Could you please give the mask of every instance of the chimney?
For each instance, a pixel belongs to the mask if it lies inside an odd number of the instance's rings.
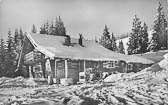
[[[82,38],[83,40],[82,34],[79,34],[79,45],[83,46],[83,43]]]
[[[69,35],[66,35],[65,38],[65,45],[70,46],[71,44],[71,39]]]

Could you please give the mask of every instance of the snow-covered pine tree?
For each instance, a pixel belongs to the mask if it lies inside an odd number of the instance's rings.
[[[1,36],[0,43],[0,76],[4,76],[5,72],[6,56],[6,49],[5,51],[6,48],[5,43],[3,38]]]
[[[144,22],[143,26],[141,30],[141,34],[139,36],[139,44],[138,53],[142,53],[140,54],[147,52],[148,42],[148,28],[145,22]]]
[[[34,24],[33,23],[32,32],[33,33],[37,33],[37,30]]]
[[[112,46],[110,38],[110,34],[106,25],[105,26],[105,30],[104,28],[103,34],[99,40],[99,44],[105,47],[106,48],[111,50],[111,46]]]
[[[119,41],[118,52],[124,54],[125,54],[125,49],[123,45],[123,42],[121,41]]]
[[[157,11],[157,16],[155,21],[154,22],[153,32],[151,41],[150,42],[148,49],[151,51],[156,51],[162,49],[166,49],[167,45],[167,34],[166,30],[167,26],[167,23],[164,12],[163,13],[163,8],[160,2],[159,1],[159,5]]]
[[[66,34],[66,29],[62,20],[60,17],[60,15],[58,19],[56,17],[55,28],[55,34],[53,35],[61,36],[65,36]]]
[[[52,21],[50,25],[49,21],[45,22],[47,23],[43,22],[45,23],[41,26],[40,30],[40,34],[54,35],[57,36],[65,36],[66,34],[66,29],[62,20],[60,17],[61,16],[59,16],[58,20],[56,16],[56,18],[55,25]]]
[[[110,39],[111,43],[111,48],[109,48],[113,51],[117,51],[116,39],[115,38],[113,32]]]
[[[129,55],[132,54],[136,54],[140,52],[138,52],[139,46],[139,39],[141,32],[141,22],[139,18],[135,15],[135,18],[133,20],[132,32],[131,32],[129,40],[127,44],[128,45],[128,49],[127,50]]]

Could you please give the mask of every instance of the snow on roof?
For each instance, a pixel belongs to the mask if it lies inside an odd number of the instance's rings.
[[[135,57],[118,53],[111,51],[96,43],[94,41],[88,40],[83,39],[83,46],[80,46],[78,43],[78,39],[72,38],[71,37],[71,42],[72,46],[70,46],[64,45],[65,39],[65,37],[48,35],[28,33],[26,35],[31,42],[32,43],[34,43],[35,48],[39,50],[39,51],[43,53],[47,56],[51,58],[55,57],[60,58],[78,59],[85,60],[103,61],[107,60],[118,60],[116,61],[122,60],[128,62],[136,62],[140,63],[149,64],[154,63],[153,61],[138,57],[135,56]]]
[[[127,61],[132,63],[136,62],[137,63],[150,64],[154,64],[155,62],[151,60],[140,57],[133,55],[127,55],[128,57],[127,56],[128,60]]]

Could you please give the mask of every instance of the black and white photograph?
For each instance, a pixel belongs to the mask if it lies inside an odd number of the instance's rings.
[[[0,0],[0,105],[168,105],[168,0]]]

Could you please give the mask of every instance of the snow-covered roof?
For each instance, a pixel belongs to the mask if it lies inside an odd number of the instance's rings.
[[[140,63],[149,64],[154,63],[153,61],[138,57],[135,56],[135,57],[118,53],[111,51],[96,43],[94,41],[88,40],[83,39],[83,46],[80,46],[78,43],[78,39],[72,38],[71,39],[71,46],[64,45],[65,39],[65,37],[48,35],[38,34],[31,33],[27,33],[26,35],[36,49],[43,53],[47,56],[51,58],[55,58],[53,57],[60,58],[78,59],[85,60],[103,61],[108,60],[118,60],[116,61],[122,60],[128,62],[136,62]]]

